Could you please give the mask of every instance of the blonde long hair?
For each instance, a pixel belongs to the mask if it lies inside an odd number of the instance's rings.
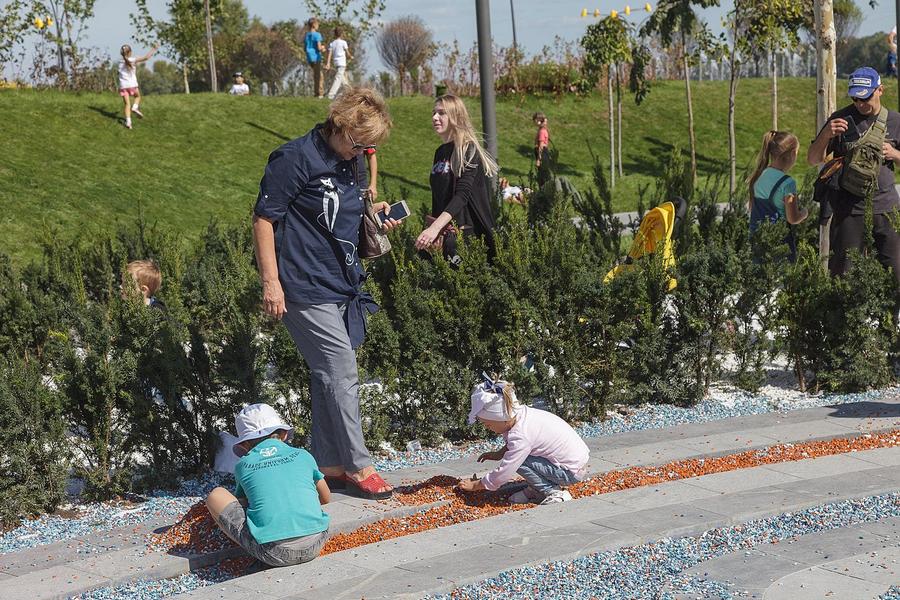
[[[435,101],[435,105],[440,103],[448,117],[448,123],[451,134],[449,141],[454,142],[454,150],[451,160],[451,168],[458,178],[464,169],[475,164],[476,157],[484,167],[486,177],[492,177],[498,172],[498,166],[496,162],[485,150],[472,124],[470,117],[463,101],[457,96],[450,94],[439,96]]]
[[[794,134],[783,131],[770,130],[763,135],[762,146],[757,158],[757,162],[755,170],[748,180],[748,184],[750,195],[750,205],[752,206],[754,195],[754,186],[764,170],[768,167],[771,161],[796,150],[799,146],[799,140]]]

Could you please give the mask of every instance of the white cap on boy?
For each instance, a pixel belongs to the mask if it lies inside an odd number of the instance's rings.
[[[294,429],[285,423],[278,413],[270,405],[262,403],[245,406],[235,417],[235,423],[237,438],[232,448],[234,453],[238,456],[242,456],[247,453],[240,444],[246,441],[268,436],[276,430],[283,429],[288,432],[287,439],[289,440],[293,437]]]

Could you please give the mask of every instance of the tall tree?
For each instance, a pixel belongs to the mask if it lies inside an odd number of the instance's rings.
[[[217,77],[212,28],[212,19],[210,9],[210,0],[204,0],[204,9],[205,29],[207,45],[207,51],[209,62],[211,91],[214,93],[218,92]]]
[[[26,5],[24,0],[14,0],[0,8],[0,78],[2,78],[6,64],[12,61],[14,50],[23,40],[29,25],[27,17],[24,13]]]
[[[680,41],[680,50],[684,74],[690,148],[692,185],[696,186],[697,180],[696,142],[690,80],[691,54],[688,47],[688,42],[700,23],[693,7],[706,8],[719,5],[719,0],[660,0],[656,9],[650,16],[642,29],[644,35],[658,34],[664,46],[670,48],[676,39]]]
[[[415,71],[434,55],[436,51],[436,46],[431,32],[420,18],[415,16],[407,16],[392,21],[385,25],[376,37],[376,46],[383,63],[397,72],[399,92],[403,95],[403,83],[405,73]]]
[[[834,23],[833,0],[814,0],[814,9],[817,61],[817,100],[816,127],[817,131],[822,127],[827,119],[836,109],[836,35]]]

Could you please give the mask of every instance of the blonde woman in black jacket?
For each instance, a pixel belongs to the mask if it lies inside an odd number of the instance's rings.
[[[451,221],[464,236],[472,234],[483,237],[492,256],[494,251],[494,221],[490,206],[488,179],[497,174],[497,163],[484,149],[475,131],[464,103],[455,95],[443,95],[436,100],[432,114],[432,127],[444,143],[436,150],[430,177],[430,185],[432,193],[432,222],[420,233],[415,242],[416,248],[422,250],[431,248],[436,244],[442,246],[444,256],[451,259],[456,256],[454,235],[442,233]]]

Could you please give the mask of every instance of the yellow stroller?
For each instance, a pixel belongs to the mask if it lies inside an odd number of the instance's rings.
[[[676,227],[680,224],[686,214],[687,204],[684,199],[677,197],[673,200],[665,202],[647,212],[642,219],[625,260],[611,269],[604,278],[604,283],[608,283],[620,273],[633,267],[635,261],[645,256],[653,254],[662,246],[664,268],[668,270],[675,266],[672,237]],[[668,281],[669,292],[677,287],[677,281],[670,277]]]

